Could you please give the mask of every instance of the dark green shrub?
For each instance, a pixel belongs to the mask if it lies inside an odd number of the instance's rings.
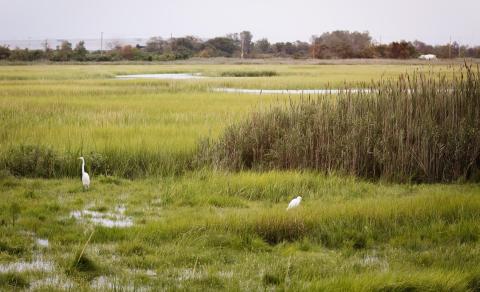
[[[136,178],[151,175],[162,175],[166,176],[175,175],[179,175],[192,168],[193,152],[173,154],[167,153],[154,153],[147,151],[141,150],[134,152],[127,153],[114,149],[110,149],[103,152],[92,151],[84,154],[80,152],[68,152],[60,154],[47,146],[25,145],[11,148],[2,153],[0,165],[3,169],[0,173],[0,179],[5,178],[1,183],[6,184],[14,182],[7,176],[11,174],[18,177],[39,177],[43,178],[66,177],[74,177],[79,178],[81,175],[81,163],[78,157],[84,155],[86,164],[86,170],[91,177],[100,175],[107,176],[116,176],[126,178]],[[119,183],[112,180],[109,181],[112,183]]]
[[[226,71],[221,73],[222,78],[223,77],[268,77],[277,76],[278,74],[274,71]]]
[[[12,174],[16,176],[37,177],[50,178],[55,176],[57,172],[59,172],[61,168],[61,159],[53,149],[44,146],[22,145],[16,148],[11,148],[6,155],[6,159],[5,164],[8,171]]]

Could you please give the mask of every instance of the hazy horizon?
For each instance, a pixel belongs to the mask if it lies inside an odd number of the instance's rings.
[[[85,0],[80,3],[67,0],[22,0],[12,1],[0,0],[2,8],[0,12],[0,40],[4,40],[85,39],[100,39],[100,33],[104,32],[104,39],[143,39],[155,36],[160,36],[165,38],[192,35],[205,39],[246,30],[251,31],[255,39],[268,38],[271,42],[284,41],[309,41],[311,36],[334,30],[369,31],[374,40],[385,43],[400,40],[419,40],[432,44],[444,44],[452,40],[461,44],[480,45],[480,34],[475,32],[480,25],[480,19],[477,15],[480,10],[480,2],[471,0],[457,0],[454,7],[450,1],[443,0],[437,1],[429,0],[420,2],[411,0],[406,0],[401,3],[387,3],[387,1],[373,0],[359,2],[354,0],[326,1],[298,0],[293,4],[289,1],[260,0],[256,1],[247,0],[240,2],[213,0],[195,1],[187,0],[171,1],[164,3],[151,0],[124,1],[104,0]],[[453,10],[463,11],[454,14]]]

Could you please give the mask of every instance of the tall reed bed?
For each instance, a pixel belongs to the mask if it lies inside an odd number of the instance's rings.
[[[337,172],[374,179],[380,178],[394,181],[443,182],[461,179],[479,179],[480,161],[480,68],[466,67],[456,68],[452,74],[415,72],[402,75],[395,80],[383,80],[366,85],[362,90],[346,89],[337,95],[327,94],[314,98],[305,97],[298,101],[283,105],[271,106],[267,111],[255,111],[244,122],[230,125],[218,141],[201,143],[199,159],[211,163],[216,167],[234,170],[251,169],[259,170],[274,169],[312,169],[327,172]]]

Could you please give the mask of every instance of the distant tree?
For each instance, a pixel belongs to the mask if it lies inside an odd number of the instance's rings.
[[[73,59],[80,61],[84,61],[86,60],[86,56],[88,52],[85,46],[85,42],[82,40],[76,44],[75,48],[73,51]]]
[[[476,46],[478,47],[467,47],[464,52],[466,57],[475,58],[480,58],[480,46]]]
[[[171,39],[169,43],[170,50],[174,54],[176,59],[185,59],[189,58],[195,54],[195,53],[199,52],[203,49],[203,45],[200,39],[193,36],[186,36],[188,37],[175,38]]]
[[[44,58],[44,52],[41,50],[37,50],[21,49],[17,48],[11,51],[10,50],[10,54],[9,59],[15,61],[34,61],[39,60]]]
[[[198,57],[207,58],[215,57],[219,56],[219,52],[214,48],[210,46],[206,46],[203,50],[198,53]]]
[[[52,60],[57,61],[69,61],[71,58],[73,54],[72,45],[71,43],[65,40],[63,41],[62,41],[61,45],[57,47],[57,48],[54,55],[52,56]]]
[[[161,54],[164,53],[165,49],[168,45],[168,42],[164,40],[160,37],[152,37],[147,41],[145,49],[148,52],[157,53]]]
[[[60,46],[60,49],[61,51],[70,52],[72,51],[72,44],[66,40],[62,41],[62,42]]]
[[[388,58],[389,56],[389,46],[385,44],[378,44],[373,46],[374,52],[374,57],[379,58]]]
[[[468,55],[468,51],[469,47],[468,45],[461,45],[460,47],[459,45],[458,52],[458,57],[472,57]]]
[[[221,56],[231,57],[234,53],[237,48],[235,45],[234,40],[230,38],[226,37],[217,37],[206,41],[205,46],[210,48],[211,50],[210,52],[214,54],[214,55]]]
[[[253,35],[248,31],[242,31],[240,34],[240,39],[241,45],[240,43],[241,49],[241,54],[240,56],[242,59],[246,57],[251,53],[252,45],[252,41]]]
[[[312,55],[316,58],[364,58],[373,56],[371,38],[368,32],[359,33],[361,32],[337,31],[327,32],[318,37],[314,35],[312,38]]]
[[[388,49],[390,58],[399,59],[404,59],[411,58],[415,57],[417,53],[413,44],[409,42],[403,41],[399,42],[393,42],[389,45]]]
[[[29,61],[32,61],[41,60],[45,58],[45,53],[41,50],[27,50],[29,53]]]
[[[121,58],[127,60],[133,60],[135,55],[134,48],[130,45],[124,45],[119,51]]]
[[[8,59],[11,53],[9,47],[7,46],[0,46],[0,60],[3,59]]]
[[[285,50],[286,44],[283,42],[279,42],[272,44],[272,52],[273,52],[275,56],[280,57],[287,57]]]
[[[11,50],[10,54],[9,59],[13,61],[29,61],[29,53],[28,49],[21,49],[17,47],[16,49]]]
[[[281,56],[283,54],[284,50],[285,43],[283,42],[276,42],[271,45],[272,51],[273,52],[275,56]]]
[[[434,46],[433,51],[436,56],[440,58],[449,58],[450,54],[450,48],[449,44],[445,44],[447,45],[438,45]]]
[[[215,37],[205,41],[193,36],[189,36],[165,40],[160,37],[153,37],[148,40],[145,45],[123,45],[118,39],[107,44],[108,49],[105,53],[98,51],[88,52],[83,41],[76,44],[73,50],[71,42],[63,41],[55,50],[51,49],[47,39],[41,44],[44,50],[10,49],[6,46],[0,46],[0,59],[5,59],[23,61],[32,61],[42,59],[47,59],[55,61],[66,61],[71,60],[84,61],[153,60],[163,61],[189,58],[193,56],[206,57],[260,57],[260,58],[273,56],[280,57],[303,58],[399,58],[403,59],[415,57],[419,54],[434,54],[441,58],[450,58],[463,57],[480,58],[480,46],[472,47],[455,42],[443,45],[433,46],[417,40],[413,42],[401,41],[388,44],[381,44],[373,42],[368,32],[334,31],[312,36],[310,43],[298,41],[270,43],[266,38],[260,39],[252,44],[252,35],[248,30],[237,33],[229,34],[223,37]]]
[[[294,45],[295,45],[295,52],[293,56],[295,58],[308,58],[309,56],[310,44],[306,42],[298,41],[296,41]]]
[[[254,50],[258,53],[263,54],[271,53],[272,51],[272,49],[268,39],[264,38],[261,39],[255,42],[254,46]]]
[[[241,44],[240,37],[239,33],[230,33],[232,34],[227,34],[227,36],[225,37],[232,39],[232,40],[237,47],[240,48]]]
[[[420,54],[431,54],[435,51],[434,50],[433,46],[427,44],[421,41],[416,40],[413,42],[413,46],[414,46],[416,51]]]
[[[296,52],[296,48],[294,44],[290,42],[286,42],[284,48],[285,54],[289,56],[293,56]]]
[[[321,39],[315,36],[313,36],[312,39],[312,43],[310,51],[311,51],[311,57],[314,58],[322,59],[326,58],[326,52],[328,51],[328,47],[323,43]]]
[[[309,51],[311,47],[308,43],[299,41],[297,41],[293,43],[291,42],[278,42],[271,45],[272,51],[273,54],[278,57],[283,57],[304,58],[308,58],[309,56]]]
[[[454,58],[459,57],[461,52],[461,49],[460,45],[456,42],[452,42],[454,43],[450,43],[443,45],[438,45],[433,47],[433,51],[436,56],[440,58]],[[465,51],[466,49],[464,46],[463,50]]]
[[[460,57],[460,45],[456,41],[450,44],[449,53],[449,58],[453,58]]]

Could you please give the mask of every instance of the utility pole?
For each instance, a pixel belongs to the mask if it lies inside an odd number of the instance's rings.
[[[245,39],[243,38],[241,38],[241,59],[245,58],[244,57],[244,43]]]
[[[49,51],[49,47],[48,38],[46,39],[42,42],[42,46],[45,52],[48,52]]]
[[[451,41],[451,37],[450,35],[449,44],[449,59],[451,59],[451,44],[452,46]]]
[[[312,49],[312,54],[311,58],[314,59],[315,59],[315,41],[312,41],[312,47],[311,45]]]
[[[101,50],[101,55],[103,55],[103,32],[101,32],[101,47],[100,52]]]

